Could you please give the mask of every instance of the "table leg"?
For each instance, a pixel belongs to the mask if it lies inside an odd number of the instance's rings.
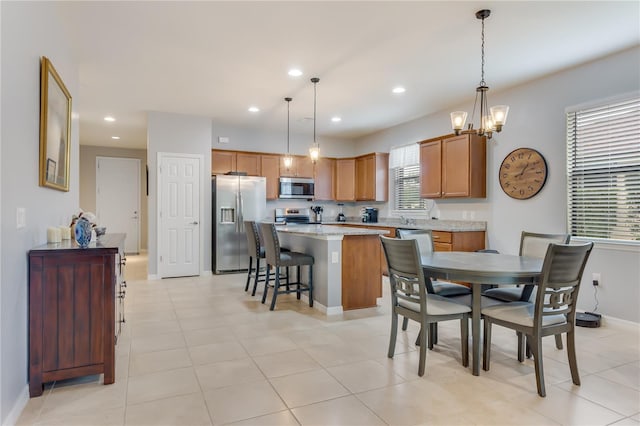
[[[479,375],[480,353],[480,343],[481,339],[480,332],[481,310],[481,284],[472,284],[472,371],[473,375]]]

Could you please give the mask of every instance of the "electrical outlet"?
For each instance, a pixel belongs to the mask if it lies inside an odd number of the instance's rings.
[[[592,282],[594,286],[599,286],[601,281],[601,274],[599,273],[593,273],[592,276]]]

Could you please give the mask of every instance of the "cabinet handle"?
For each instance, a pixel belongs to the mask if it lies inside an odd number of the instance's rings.
[[[435,235],[433,235],[433,239],[439,239],[440,237],[441,236]]]

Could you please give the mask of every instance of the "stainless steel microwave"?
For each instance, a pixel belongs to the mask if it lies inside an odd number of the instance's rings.
[[[288,199],[297,198],[306,199],[314,197],[314,180],[309,178],[299,178],[279,177],[279,198],[284,198]]]

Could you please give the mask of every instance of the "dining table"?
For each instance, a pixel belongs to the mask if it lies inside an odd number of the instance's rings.
[[[421,256],[422,267],[426,279],[433,279],[456,281],[470,284],[472,288],[471,298],[472,320],[472,375],[479,375],[481,340],[480,329],[482,302],[483,297],[481,292],[483,284],[511,285],[535,285],[541,273],[543,259],[531,257],[493,253],[471,252],[432,252]]]

